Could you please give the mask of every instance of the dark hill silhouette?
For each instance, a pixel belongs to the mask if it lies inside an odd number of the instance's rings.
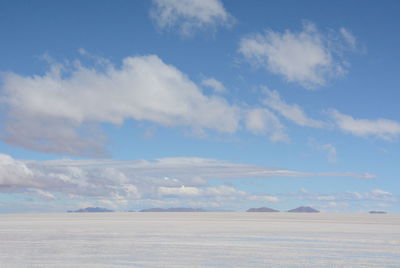
[[[385,211],[369,211],[370,214],[387,214],[387,212]]]
[[[272,209],[267,207],[262,207],[258,208],[251,208],[246,211],[247,212],[279,212],[279,210]]]
[[[107,208],[95,207],[86,207],[88,208],[84,208],[73,211],[67,211],[70,213],[85,213],[102,212],[114,212],[113,210],[105,209]]]
[[[178,208],[155,208],[143,209],[138,212],[206,212],[206,210],[199,208],[190,208],[180,207]]]
[[[288,212],[306,213],[318,213],[319,211],[313,208],[305,206],[303,206],[293,209],[289,210]]]

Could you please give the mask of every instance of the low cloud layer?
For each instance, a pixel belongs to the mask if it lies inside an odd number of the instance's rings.
[[[358,192],[350,191],[342,193],[328,194],[323,194],[312,192],[302,189],[299,194],[302,198],[310,200],[319,201],[342,202],[348,202],[369,201],[398,202],[398,198],[393,194],[387,191],[379,189],[374,189],[370,191],[366,192]]]
[[[197,187],[187,187],[183,186],[179,187],[158,187],[158,194],[162,197],[167,197],[190,198],[218,198],[216,199],[224,198],[233,199],[231,198],[252,201],[258,201],[263,203],[267,202],[268,203],[278,202],[279,200],[276,196],[262,195],[255,195],[247,193],[243,191],[238,190],[230,186],[220,185],[221,186],[210,187],[206,187],[202,189]]]
[[[153,0],[153,5],[150,14],[151,17],[158,27],[162,30],[175,30],[180,34],[184,36],[189,36],[199,30],[209,29],[214,30],[219,26],[228,27],[234,23],[234,18],[225,9],[221,1],[217,0]]]
[[[287,81],[299,84],[308,89],[312,89],[326,85],[328,79],[344,74],[346,71],[345,65],[338,56],[338,51],[344,51],[346,47],[354,49],[356,44],[356,39],[347,29],[343,28],[332,39],[332,36],[321,33],[314,24],[307,22],[303,24],[303,31],[297,32],[287,30],[283,32],[277,32],[270,30],[264,32],[246,36],[241,39],[239,46],[239,52],[251,63],[257,66],[265,67],[270,72],[283,76]]]
[[[270,202],[278,202],[279,198],[268,195],[256,195],[247,193],[229,186],[209,186],[207,180],[214,179],[257,178],[261,179],[274,178],[327,177],[346,177],[367,178],[373,176],[368,174],[346,173],[310,173],[241,164],[236,164],[213,159],[193,158],[164,158],[151,161],[142,160],[136,161],[101,160],[71,160],[65,159],[45,161],[19,160],[0,153],[0,193],[29,193],[41,199],[48,200],[54,200],[60,198],[69,199],[86,200],[87,198],[125,205],[134,200],[138,201],[162,199],[166,197],[181,198],[199,198],[205,201],[211,201],[215,199],[239,199],[251,201]]]

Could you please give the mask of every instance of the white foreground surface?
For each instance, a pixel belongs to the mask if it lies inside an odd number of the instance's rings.
[[[59,214],[0,214],[0,268],[82,267],[217,267],[382,267],[400,267],[400,215],[365,215],[280,213],[80,213]]]

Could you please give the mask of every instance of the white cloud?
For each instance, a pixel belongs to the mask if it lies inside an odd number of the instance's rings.
[[[218,26],[230,27],[234,23],[234,19],[225,9],[221,1],[217,0],[153,0],[153,6],[150,13],[150,16],[160,29],[166,30],[176,29],[181,34],[185,36],[191,35],[197,30],[214,29]]]
[[[368,192],[363,193],[355,192],[349,192],[340,197],[343,199],[355,200],[372,201],[382,201],[397,202],[398,200],[392,193],[379,189],[375,189]]]
[[[4,154],[0,154],[0,187],[7,191],[8,190],[13,191],[11,190],[17,189],[21,187],[40,187],[40,183],[36,182],[34,179],[34,174],[23,162],[16,160],[9,156]]]
[[[271,112],[267,109],[263,108],[254,108],[256,109],[251,109],[247,111],[246,119],[245,121],[247,130],[255,134],[264,134],[268,135],[270,140],[274,142],[280,141],[287,142],[289,139],[285,131],[285,127],[281,124],[280,120],[276,116],[276,115]]]
[[[393,195],[389,192],[379,189],[375,189],[371,191],[372,194],[378,196],[389,196]]]
[[[327,160],[331,163],[335,163],[337,159],[337,154],[336,147],[331,144],[322,144],[318,143],[315,139],[309,139],[309,145],[321,151],[325,152],[327,156]]]
[[[104,177],[112,177],[114,181],[117,180],[121,183],[125,181],[130,177],[147,178],[146,180],[153,178],[160,178],[162,185],[170,187],[176,186],[187,185],[184,180],[196,183],[188,186],[205,185],[202,179],[225,178],[258,178],[281,177],[296,177],[319,176],[330,176],[330,173],[306,173],[288,170],[242,164],[236,164],[214,159],[182,157],[176,158],[163,158],[152,161],[142,160],[121,161],[113,160],[70,160],[66,159],[46,161],[41,162],[31,161],[23,162],[31,167],[36,166],[52,170],[60,168],[75,172],[73,173],[79,176],[88,171],[99,173]],[[351,176],[351,173],[342,173],[346,176]],[[335,176],[341,173],[332,173]]]
[[[398,200],[398,198],[397,198],[390,192],[379,189],[375,189],[370,192],[366,194],[366,198],[371,200],[382,201],[386,201],[397,202]]]
[[[117,209],[119,208],[117,204],[112,200],[109,200],[105,199],[103,200],[99,200],[99,202],[103,208],[104,207],[113,209]],[[93,205],[88,206],[86,205],[80,207],[93,207]]]
[[[318,195],[320,196],[316,196],[316,200],[325,201],[337,200],[336,199],[336,197],[331,195]]]
[[[211,88],[216,92],[217,92],[221,93],[226,91],[226,89],[224,85],[219,81],[213,78],[207,78],[202,81],[202,83],[203,85]]]
[[[102,206],[122,210],[155,206],[185,206],[209,208],[214,207],[235,208],[263,203],[281,202],[278,197],[267,194],[256,194],[245,192],[234,187],[224,185],[208,186],[208,180],[217,179],[256,179],[280,178],[345,177],[364,178],[372,175],[346,172],[309,173],[251,165],[231,163],[215,159],[193,158],[164,158],[151,161],[143,160],[113,160],[97,159],[75,160],[64,159],[45,161],[23,160],[14,159],[7,155],[0,154],[0,196],[13,194],[14,206],[20,211],[43,211],[47,209],[57,211],[71,209],[84,206]],[[376,189],[370,193],[370,199],[389,201],[394,198],[390,193]],[[348,193],[347,196],[355,196],[355,193]]]
[[[345,41],[346,41],[351,48],[356,48],[357,44],[357,41],[353,34],[347,29],[345,28],[341,28],[340,31],[340,33]]]
[[[104,200],[113,200],[117,202],[123,202],[128,199],[140,199],[152,197],[158,197],[160,193],[174,195],[199,195],[206,196],[241,195],[242,192],[227,186],[210,187],[204,188],[207,184],[206,179],[262,178],[291,177],[327,177],[331,176],[358,177],[364,176],[363,174],[349,173],[308,173],[258,166],[230,163],[214,159],[194,158],[166,158],[149,161],[142,160],[134,161],[100,160],[71,160],[65,159],[46,161],[18,160],[6,155],[0,154],[0,192],[33,192],[42,197],[51,198],[57,193],[69,198],[89,197]],[[200,191],[197,187],[202,187]]]
[[[337,158],[336,155],[337,155],[336,150],[336,148],[331,144],[321,144],[321,149],[325,151],[326,151],[327,155],[328,161],[332,163],[335,163]]]
[[[265,202],[272,203],[281,201],[276,197],[274,196],[260,195],[252,195],[247,198],[248,200],[260,202]]]
[[[336,55],[339,48],[344,46],[342,39],[333,39],[325,35],[318,31],[314,24],[304,22],[302,32],[294,32],[287,30],[281,33],[269,30],[261,34],[255,34],[247,36],[241,39],[239,47],[239,52],[250,62],[263,67],[267,68],[270,72],[281,75],[288,81],[297,83],[306,88],[311,89],[325,85],[328,79],[345,73],[345,66]],[[349,31],[342,28],[341,33],[345,39],[345,42],[354,45],[356,41]]]
[[[373,136],[377,138],[389,141],[392,141],[398,138],[400,134],[400,123],[392,120],[384,119],[377,119],[373,120],[363,119],[355,119],[348,115],[343,114],[333,109],[328,112],[333,119],[337,127],[343,131],[361,137],[366,137]]]
[[[300,195],[304,198],[311,200],[325,201],[329,201],[344,202],[342,201],[351,202],[374,201],[379,201],[396,202],[399,200],[392,193],[379,189],[375,189],[368,192],[354,192],[350,191],[342,193],[328,194],[330,195],[310,192],[308,191],[301,191]]]
[[[213,187],[207,187],[203,189],[196,187],[187,187],[183,185],[179,187],[158,187],[158,193],[162,196],[166,196],[189,197],[218,197],[231,196],[229,197],[238,196],[243,196],[247,194],[242,191],[237,190],[231,187],[222,185]]]
[[[234,199],[251,201],[262,202],[279,202],[278,198],[274,196],[262,195],[256,195],[235,189],[235,188],[223,185],[218,186],[201,188],[195,187],[187,187],[183,186],[179,187],[158,187],[158,193],[162,196],[167,196],[189,198],[216,198],[220,201],[226,199]]]
[[[235,188],[223,185],[219,185],[221,186],[209,187],[208,187],[204,190],[204,194],[207,196],[245,196],[246,194],[245,192],[235,189]]]
[[[183,186],[179,187],[159,187],[158,189],[158,193],[162,196],[169,196],[188,197],[193,197],[200,196],[202,193],[203,192],[199,189],[195,187],[188,187]]]
[[[362,200],[363,198],[363,194],[362,194],[358,192],[348,192],[344,194],[343,194],[337,197],[339,198],[349,200]]]
[[[5,74],[3,78],[2,97],[7,113],[5,130],[6,134],[1,138],[11,144],[21,146],[28,149],[54,153],[71,154],[98,155],[104,154],[103,146],[105,139],[96,127],[98,123],[122,124],[126,119],[145,120],[166,126],[185,126],[195,129],[210,129],[221,132],[232,133],[238,129],[240,117],[239,108],[229,104],[225,99],[217,96],[207,96],[203,94],[200,88],[183,73],[174,67],[165,63],[156,56],[146,56],[128,57],[124,59],[121,67],[117,68],[108,63],[102,66],[105,71],[100,71],[77,64],[72,66],[54,63],[50,71],[42,75],[24,76],[13,73]]]
[[[45,199],[51,200],[55,200],[57,199],[56,196],[49,192],[38,189],[32,189],[32,192],[40,197],[40,198]]]
[[[264,88],[263,90],[267,96],[267,97],[263,102],[265,105],[281,114],[282,116],[298,125],[318,128],[322,128],[326,125],[324,122],[317,120],[312,119],[308,117],[300,106],[296,104],[288,104],[282,99],[277,91]]]

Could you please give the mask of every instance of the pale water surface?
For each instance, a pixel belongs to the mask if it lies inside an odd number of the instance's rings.
[[[400,267],[400,215],[324,214],[268,213],[88,213],[66,213],[62,214],[0,214],[0,268],[83,267],[107,268],[118,267]]]

